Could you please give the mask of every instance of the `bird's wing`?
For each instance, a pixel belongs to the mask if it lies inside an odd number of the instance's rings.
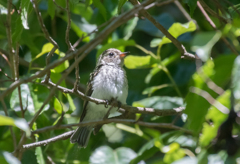
[[[88,83],[86,92],[85,93],[86,96],[91,96],[93,91],[92,82],[95,77],[96,77],[99,72],[101,67],[103,66],[101,65],[99,65],[95,68],[94,73],[93,71],[90,75],[90,78]],[[80,122],[82,122],[87,112],[87,106],[89,101],[86,101],[85,99],[83,106],[83,111],[81,115]]]

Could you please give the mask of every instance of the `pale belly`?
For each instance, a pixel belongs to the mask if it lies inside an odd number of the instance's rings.
[[[128,86],[127,81],[125,78],[125,73],[123,70],[117,69],[107,69],[105,70],[100,72],[94,79],[93,84],[93,90],[92,97],[101,99],[106,100],[110,100],[113,98],[118,100],[116,101],[120,101],[123,105],[124,103],[125,105],[128,92]],[[94,120],[98,120],[103,118],[106,114],[110,108],[110,104],[107,109],[104,105],[98,105],[94,103],[90,102],[89,102],[87,106],[87,112],[84,121]],[[110,113],[114,113],[117,109],[116,107],[111,109]]]

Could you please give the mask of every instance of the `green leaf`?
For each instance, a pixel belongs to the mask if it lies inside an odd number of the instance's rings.
[[[204,147],[208,145],[217,135],[218,129],[223,122],[227,119],[228,115],[219,111],[216,107],[212,106],[211,106],[206,116],[206,119],[212,121],[212,123],[210,126],[208,123],[204,123],[203,127],[202,134],[200,137],[200,144]],[[231,93],[230,90],[227,90],[224,94],[218,97],[217,100],[219,102],[223,105],[229,109],[230,109],[230,97]]]
[[[15,26],[12,38],[13,42],[13,46],[14,45],[20,40],[23,30],[23,28],[25,29],[29,29],[28,22],[27,23],[28,15],[28,10],[30,2],[29,0],[22,0],[20,5],[21,7],[21,13],[16,20],[15,24],[17,24],[17,26]]]
[[[13,118],[1,115],[0,116],[0,126],[13,126],[17,127],[22,130],[25,131],[27,136],[30,136],[30,129],[27,122],[25,121],[27,120],[20,118],[22,119],[13,119]]]
[[[28,85],[29,87],[31,92],[31,96],[33,101],[34,107],[36,111],[42,106],[44,101],[45,101],[46,97],[49,93],[49,89],[44,86],[37,84],[30,84]],[[46,104],[43,109],[43,111],[45,111],[49,109],[50,105],[48,104]],[[41,81],[41,79],[36,79],[36,82],[40,83]]]
[[[7,14],[7,8],[0,4],[0,13],[3,14]]]
[[[53,69],[50,70],[55,73],[60,73],[67,69],[69,66],[69,61],[68,60],[64,61],[64,62]],[[65,53],[61,52],[60,52],[58,56],[59,56],[58,59],[65,57]]]
[[[240,102],[240,82],[239,84],[240,80],[240,58],[239,56],[235,59],[234,64],[234,65],[232,73],[232,84],[233,90],[235,101],[235,103],[239,104]],[[235,110],[237,110],[236,108]]]
[[[76,108],[72,98],[70,95],[71,94],[68,94],[62,93],[67,97],[69,105],[71,111],[74,111]]]
[[[196,157],[185,157],[172,163],[173,164],[198,164],[198,161]]]
[[[130,148],[122,147],[118,148],[114,150],[111,148],[107,146],[102,146],[98,148],[97,148],[90,157],[90,163],[98,164],[109,163],[113,163],[124,164],[129,163],[132,159],[136,157],[136,153],[132,150]]]
[[[124,40],[128,40],[132,35],[133,31],[135,28],[139,19],[138,17],[135,17],[133,18],[127,22],[123,32],[124,34]]]
[[[196,8],[197,4],[197,0],[184,0],[184,3],[187,3],[190,9],[190,15],[192,16]]]
[[[145,89],[142,93],[143,94],[148,94],[149,96],[156,91],[163,88],[167,87],[171,87],[173,85],[169,84],[164,84],[162,85],[149,87]]]
[[[150,56],[138,56],[128,55],[124,60],[124,62],[125,66],[129,69],[133,69],[146,68],[150,68],[155,64],[159,62],[159,61]]]
[[[118,0],[118,14],[122,13],[121,12],[121,9],[124,4],[125,4],[127,0]]]
[[[84,18],[82,19],[78,19],[80,18],[73,15],[71,18],[71,29],[75,32],[78,37],[88,36],[87,35],[87,33],[89,33],[93,31],[93,30],[97,28],[95,27],[97,26],[89,24],[86,20],[84,22]],[[66,15],[62,15],[61,17],[66,23],[67,21],[67,15],[65,14]],[[90,38],[88,37],[86,37],[81,41],[85,42],[89,42],[90,40]]]
[[[173,144],[169,145],[167,149],[168,149],[168,150],[164,156],[163,161],[166,163],[172,163],[177,160],[183,158],[185,155],[185,151],[182,149],[181,149],[179,144],[177,143],[171,143]]]
[[[197,55],[205,62],[209,59],[211,52],[212,47],[214,46],[216,42],[220,39],[222,34],[218,31],[219,32],[212,31],[214,32],[202,32],[195,35],[192,43],[191,50],[195,52],[196,52]]]
[[[5,151],[0,151],[0,158],[1,164],[21,164],[21,163],[12,153]]]
[[[185,33],[195,31],[196,29],[196,24],[192,21],[189,22],[184,24],[176,23],[175,23],[169,28],[168,32],[174,37],[177,38],[181,35]],[[165,36],[161,39],[153,39],[150,44],[151,47],[155,47],[159,45],[162,46],[164,44],[171,43],[171,40],[169,39]]]
[[[93,0],[86,0],[85,3],[86,7],[89,7],[89,4],[90,6],[93,2]]]
[[[81,3],[77,3],[79,4],[75,4],[73,7],[72,12],[75,14],[79,15],[83,17],[88,21],[90,21],[92,17],[93,13],[93,12],[92,8],[88,6],[87,8],[86,5]]]
[[[27,109],[27,110],[30,115],[34,115],[35,114],[35,110],[32,97],[31,98],[31,93],[28,85],[26,84],[22,84],[21,86],[20,84],[21,97],[22,101],[23,109]],[[12,93],[10,100],[10,106],[14,111],[19,112],[21,110],[20,105],[18,90],[17,87]]]
[[[22,21],[20,17],[18,17],[15,23],[19,25],[17,26],[15,26],[14,31],[12,37],[13,45],[15,45],[20,39],[22,35],[23,30]]]
[[[44,161],[43,153],[41,147],[36,147],[35,152],[35,153],[37,160],[38,164],[45,164],[45,159]]]
[[[128,40],[120,39],[115,41],[114,41],[105,45],[100,48],[97,52],[96,58],[98,58],[101,54],[102,52],[110,48],[119,48],[117,49],[121,50],[121,47],[130,46],[134,46],[136,44],[134,40]]]
[[[32,59],[32,62],[37,59],[41,57],[43,55],[50,52],[54,47],[55,46],[51,43],[47,43],[43,45],[41,52],[37,55],[36,55],[34,59]],[[54,51],[56,52],[53,53],[59,54],[59,50],[58,49]]]
[[[162,70],[162,66],[161,65],[157,65],[155,66],[154,64],[154,68],[151,69],[149,73],[146,77],[145,79],[145,83],[147,83],[147,84],[151,81],[152,77]],[[175,53],[177,54],[172,55],[169,57],[164,59],[161,63],[161,64],[165,66],[165,67],[174,62],[178,59],[180,58],[180,53]]]
[[[110,124],[105,124],[105,126],[104,124],[102,128],[103,130],[103,131],[105,134],[108,140],[108,142],[113,143],[118,143],[122,141],[123,139],[123,135],[124,137],[122,130],[118,128],[114,125]]]
[[[192,76],[192,82],[191,86],[193,86],[197,88],[199,88],[209,93],[213,98],[217,98],[217,94],[208,87],[206,82],[207,78],[203,77],[206,76],[212,80],[216,85],[220,87],[224,87],[229,80],[230,80],[232,68],[234,60],[237,57],[234,55],[227,55],[225,56],[221,56],[217,58],[213,61],[209,60],[200,68],[204,73],[204,76],[202,74],[197,72]],[[202,127],[202,125],[205,120],[205,115],[206,115],[209,108],[211,106],[207,100],[201,96],[197,94],[191,92],[190,91],[186,97],[186,101],[187,105],[185,111],[184,111],[188,116],[188,123],[189,129],[196,133],[200,131]]]
[[[93,5],[97,8],[98,8],[101,14],[105,20],[106,22],[107,18],[107,11],[104,6],[101,2],[102,1],[97,0],[93,0]]]
[[[58,100],[60,99],[54,98],[54,109],[59,113],[57,114],[62,114],[63,108],[63,103]]]
[[[28,10],[30,2],[29,0],[21,0],[21,16],[22,24],[24,28],[25,29],[29,29],[28,22],[27,23],[28,15]]]
[[[48,0],[48,10],[47,8],[48,13],[51,17],[52,21],[54,19],[55,15],[55,6],[53,2],[53,0]]]
[[[143,100],[133,102],[133,106],[137,107],[141,106],[139,107],[150,107],[158,109],[171,109],[181,106],[183,106],[183,99],[178,97],[159,96],[153,96],[153,97],[142,99]]]

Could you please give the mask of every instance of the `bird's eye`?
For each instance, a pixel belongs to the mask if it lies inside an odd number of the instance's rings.
[[[110,58],[111,57],[115,54],[111,52],[109,54]]]

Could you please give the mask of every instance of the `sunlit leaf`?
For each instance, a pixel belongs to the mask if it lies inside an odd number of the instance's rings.
[[[43,55],[50,52],[54,47],[55,46],[51,43],[47,43],[45,44],[44,44],[40,53],[36,56],[35,57],[32,61],[33,61],[39,58]],[[53,53],[59,54],[59,50],[58,49],[54,51],[56,52]]]
[[[129,69],[147,68],[151,68],[153,65],[154,64],[158,63],[158,61],[152,57],[150,56],[137,56],[129,55],[125,58],[124,62],[125,66]]]
[[[57,114],[61,114],[63,110],[63,106],[62,102],[58,101],[60,100],[56,98],[54,98],[54,109],[59,113]]]
[[[168,146],[168,150],[165,155],[163,159],[164,162],[167,163],[171,163],[178,160],[179,159],[183,158],[185,155],[185,153],[183,149],[181,149],[179,144],[177,143],[172,143],[172,144]]]
[[[108,142],[113,143],[118,143],[122,141],[123,137],[123,135],[122,130],[118,129],[115,125],[108,124],[104,124],[106,125],[102,125],[104,126],[102,127],[103,131],[108,139]]]
[[[28,85],[27,84],[23,84],[18,87],[20,87],[21,97],[23,109],[26,109],[29,113],[31,115],[35,114],[35,111],[33,99],[31,95],[31,93]],[[10,100],[10,107],[17,112],[21,111],[19,97],[18,89],[16,88],[12,93]]]
[[[216,42],[220,39],[221,35],[221,32],[203,32],[195,35],[192,44],[192,48],[191,46],[192,51],[196,52],[197,55],[205,62],[209,59],[211,52],[212,47],[214,46]]]
[[[212,80],[217,86],[222,87],[230,80],[233,63],[236,56],[232,55],[227,55],[229,56],[221,56],[217,58],[213,61],[212,60],[208,60],[202,68],[201,67],[203,73],[204,72],[204,76],[200,74],[202,73],[200,73],[196,72],[192,77],[192,81],[191,86],[194,86],[203,90],[207,92],[215,99],[218,95],[207,86],[206,80],[205,75],[206,76]],[[211,105],[206,99],[199,95],[191,92],[190,91],[186,97],[186,101],[187,105],[185,111],[184,111],[188,116],[188,125],[190,129],[197,133],[201,130],[203,122],[205,121],[205,114],[206,116],[208,110]]]
[[[239,84],[240,80],[240,57],[238,56],[235,60],[233,69],[232,74],[232,84],[234,96],[236,105],[239,106],[240,100],[240,82]],[[235,107],[235,110],[237,110],[239,109]]]
[[[198,164],[198,161],[196,157],[185,157],[172,163],[173,164]]]
[[[21,164],[21,163],[12,153],[5,151],[0,151],[0,158],[1,164]]]
[[[213,139],[217,136],[217,132],[220,125],[227,119],[228,115],[223,113],[216,108],[217,107],[211,106],[206,116],[206,119],[212,121],[212,123],[210,126],[208,123],[204,123],[203,127],[202,134],[200,137],[200,144],[204,147],[208,145],[212,140]],[[217,101],[221,103],[223,105],[230,109],[230,97],[231,93],[230,90],[228,90],[222,95],[217,98]]]
[[[30,2],[29,0],[22,0],[21,3],[21,16],[22,24],[24,28],[25,29],[29,29],[28,22],[27,23],[28,15],[28,10]]]
[[[40,147],[36,147],[35,149],[35,153],[37,160],[38,164],[45,164],[45,161],[43,155],[42,148]],[[39,138],[35,137],[37,141],[39,140],[37,139]]]
[[[143,100],[133,102],[133,106],[151,107],[157,109],[172,109],[178,107],[183,106],[183,99],[178,97],[159,96],[153,96],[153,97],[142,99]]]
[[[107,146],[102,146],[98,148],[97,148],[90,157],[90,163],[98,164],[107,163],[112,163],[125,164],[130,162],[131,160],[132,159],[136,157],[136,153],[132,150],[130,148],[122,147],[118,148],[114,150],[111,148]],[[140,163],[143,164],[144,164],[144,162]]]
[[[174,37],[177,38],[181,35],[185,33],[195,31],[196,29],[196,24],[192,21],[189,22],[184,24],[176,23],[175,23],[169,28],[168,32]],[[160,45],[160,46],[164,44],[171,43],[171,40],[169,39],[165,36],[161,39],[153,39],[150,44],[152,46],[150,47],[155,47],[159,45]]]
[[[53,69],[50,70],[55,73],[60,73],[67,69],[69,67],[69,63],[67,59],[65,62],[64,60],[64,62]],[[61,52],[60,52],[58,56],[60,57],[58,59],[65,57],[65,53]]]
[[[0,126],[13,126],[17,127],[22,130],[25,131],[27,136],[30,136],[30,129],[27,122],[25,121],[27,120],[20,118],[22,119],[13,119],[13,118],[1,115],[0,116]]]
[[[127,22],[123,32],[124,32],[124,40],[128,40],[132,35],[133,31],[135,28],[139,19],[138,17],[134,17],[134,18],[130,20]]]

